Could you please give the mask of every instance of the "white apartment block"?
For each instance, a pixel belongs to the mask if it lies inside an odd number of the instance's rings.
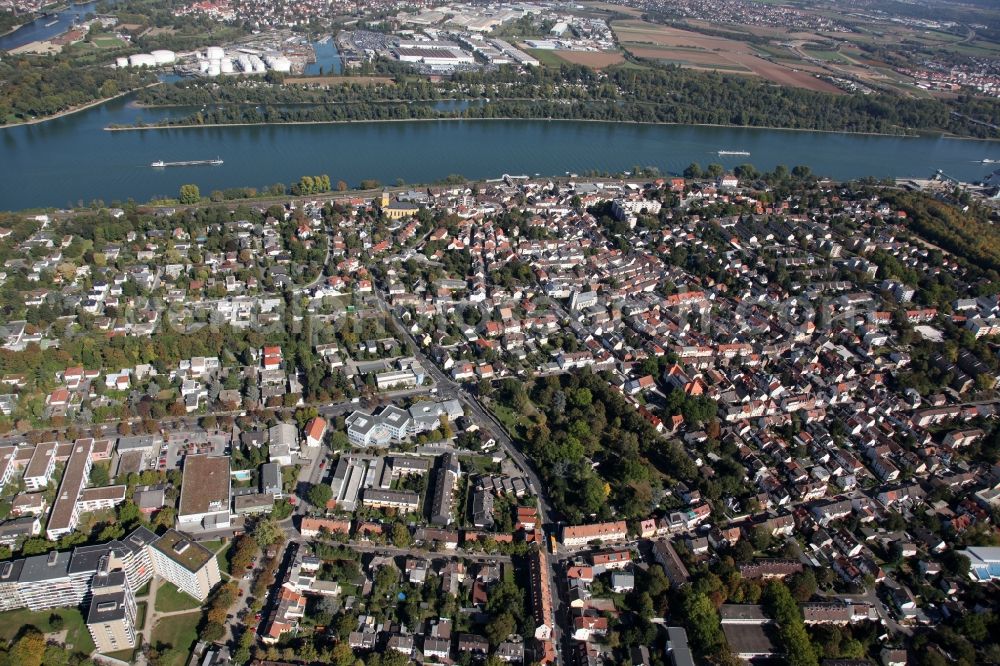
[[[173,584],[199,601],[204,601],[213,587],[222,580],[216,557],[212,552],[203,546],[190,540],[176,530],[170,530],[151,545],[150,552],[155,573]]]
[[[24,481],[26,489],[31,492],[37,492],[45,489],[55,469],[55,454],[57,446],[56,442],[45,442],[37,444],[24,472]]]

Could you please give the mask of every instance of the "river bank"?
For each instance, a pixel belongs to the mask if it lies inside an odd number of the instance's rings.
[[[473,122],[486,122],[493,121],[615,124],[640,126],[691,127],[777,131],[894,138],[910,138],[933,137],[963,139],[987,142],[1000,143],[1000,139],[986,139],[955,136],[944,133],[922,133],[898,134],[818,129],[696,123],[679,123],[621,120],[548,118],[493,117],[488,118],[443,116],[434,118],[295,121],[279,122],[185,124],[112,126],[103,127],[104,131],[117,132],[156,130],[224,128],[231,127],[298,126],[416,123],[464,121]],[[167,108],[145,106],[141,108]]]
[[[160,85],[163,82],[155,82],[143,87],[125,91],[110,97],[100,99],[70,108],[53,115],[43,117],[14,123],[10,123],[0,124],[0,130],[22,126],[36,125],[72,115],[83,111],[97,107],[117,99],[124,97],[140,90]]]

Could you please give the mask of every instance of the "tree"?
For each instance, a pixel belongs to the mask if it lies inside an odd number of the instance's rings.
[[[698,163],[694,162],[684,169],[683,174],[684,178],[689,179],[699,179],[703,177],[703,171],[701,167]]]
[[[798,602],[806,602],[815,594],[817,587],[817,582],[816,577],[811,569],[806,569],[801,572],[794,575],[789,579],[789,589],[792,596]]]
[[[769,583],[765,592],[765,606],[778,624],[781,643],[786,652],[786,659],[789,666],[818,666],[818,658],[809,638],[799,608],[786,585],[780,581],[775,580]]]
[[[402,523],[397,522],[393,524],[391,536],[394,546],[398,548],[405,548],[411,545],[412,539],[409,529]]]
[[[43,634],[36,628],[30,625],[23,630],[22,634],[14,644],[7,655],[8,663],[20,666],[41,666],[45,655],[46,643]]]
[[[485,634],[491,645],[495,647],[507,639],[508,636],[515,632],[517,627],[515,617],[509,612],[504,612],[491,619],[485,628]]]
[[[110,478],[107,466],[102,464],[96,464],[91,468],[90,479],[90,484],[94,487],[102,487],[110,485]]]
[[[118,510],[118,521],[123,527],[131,525],[140,521],[142,516],[141,512],[137,506],[133,501],[129,500],[122,504]]]
[[[692,642],[696,648],[706,653],[716,652],[723,645],[723,638],[720,619],[715,607],[709,597],[704,594],[692,593],[683,601],[683,616],[687,625]]]
[[[332,491],[329,485],[321,483],[312,486],[308,492],[308,499],[311,504],[318,508],[325,508],[327,504],[332,498]]]
[[[282,539],[282,532],[276,521],[270,517],[260,519],[253,529],[252,536],[262,550]]]
[[[225,628],[223,625],[216,622],[208,622],[201,631],[200,636],[203,641],[213,642],[221,640],[225,635]]]
[[[185,184],[180,187],[179,196],[179,203],[189,205],[199,203],[201,198],[198,186],[193,184]]]

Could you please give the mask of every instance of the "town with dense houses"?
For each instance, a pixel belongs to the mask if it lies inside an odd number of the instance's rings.
[[[766,663],[893,666],[998,661],[1000,517],[1000,263],[986,197],[930,181],[833,183],[801,167],[770,172],[691,165],[682,178],[637,169],[617,178],[502,178],[486,181],[174,208],[130,204],[2,216],[0,234],[0,429],[0,631],[11,656],[41,649],[40,663],[243,664],[602,664],[663,665]]]

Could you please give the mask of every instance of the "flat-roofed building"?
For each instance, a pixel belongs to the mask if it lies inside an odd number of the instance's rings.
[[[270,494],[277,498],[283,497],[283,487],[280,466],[276,463],[268,462],[261,466],[260,488],[262,493]]]
[[[89,583],[94,574],[71,576],[69,571],[72,555],[68,552],[53,551],[47,554],[24,558],[18,585],[20,595],[26,607],[35,611],[65,606],[78,606],[82,604],[89,593]]]
[[[106,560],[95,576],[92,585],[92,596],[86,620],[87,627],[93,639],[98,652],[107,653],[134,648],[136,644],[135,620],[136,616],[136,604],[133,592],[129,586],[124,572],[120,570],[110,570],[110,564]]]
[[[358,499],[362,485],[368,473],[370,459],[358,456],[345,455],[340,458],[331,481],[332,499],[337,508],[348,511],[354,511],[357,507]]]
[[[191,532],[208,531],[230,527],[232,518],[230,509],[231,495],[230,458],[226,456],[188,455],[184,462],[180,503],[176,525],[177,529]]]
[[[125,485],[110,486],[90,488],[86,488],[81,491],[78,500],[78,510],[82,513],[113,507],[124,502],[127,488]]]
[[[15,516],[32,515],[43,515],[48,505],[45,494],[41,492],[36,492],[32,493],[19,493],[12,502],[11,515]]]
[[[125,574],[133,591],[138,590],[150,580],[154,572],[150,552],[150,547],[158,538],[156,534],[144,527],[140,526],[129,535],[120,541],[116,542],[117,549],[121,554]]]
[[[25,538],[38,535],[41,530],[41,524],[38,516],[32,515],[27,515],[9,520],[0,524],[0,544],[14,547],[17,542]]]
[[[81,511],[78,501],[90,473],[92,465],[91,453],[94,439],[87,438],[77,440],[74,444],[65,468],[61,484],[50,513],[46,531],[47,539],[56,540],[74,530],[78,522]]]
[[[120,455],[129,451],[136,451],[145,452],[151,454],[158,451],[163,441],[162,437],[151,435],[137,435],[133,436],[120,437],[117,441],[116,450]]]
[[[356,446],[369,446],[384,447],[388,446],[392,438],[390,431],[376,416],[360,411],[354,411],[345,421],[349,441]]]
[[[275,499],[273,494],[257,493],[241,495],[234,498],[234,513],[237,515],[249,515],[265,513],[272,511],[274,507]]]
[[[409,512],[413,512],[417,510],[419,506],[419,497],[416,492],[408,491],[403,491],[381,490],[368,488],[364,491],[362,502],[364,506],[375,508],[390,508]]]
[[[155,573],[173,584],[199,601],[204,601],[213,587],[222,580],[216,557],[212,552],[200,544],[192,541],[176,530],[169,530],[151,545],[151,557]]]
[[[19,578],[24,564],[24,560],[14,560],[0,563],[0,611],[6,611],[18,608],[24,607],[25,603],[21,596],[19,589]]]
[[[57,442],[44,442],[36,445],[24,473],[24,481],[26,489],[33,492],[44,490],[52,476],[55,468],[55,455]]]
[[[0,487],[6,485],[12,478],[17,467],[16,457],[17,449],[13,446],[0,446]]]

